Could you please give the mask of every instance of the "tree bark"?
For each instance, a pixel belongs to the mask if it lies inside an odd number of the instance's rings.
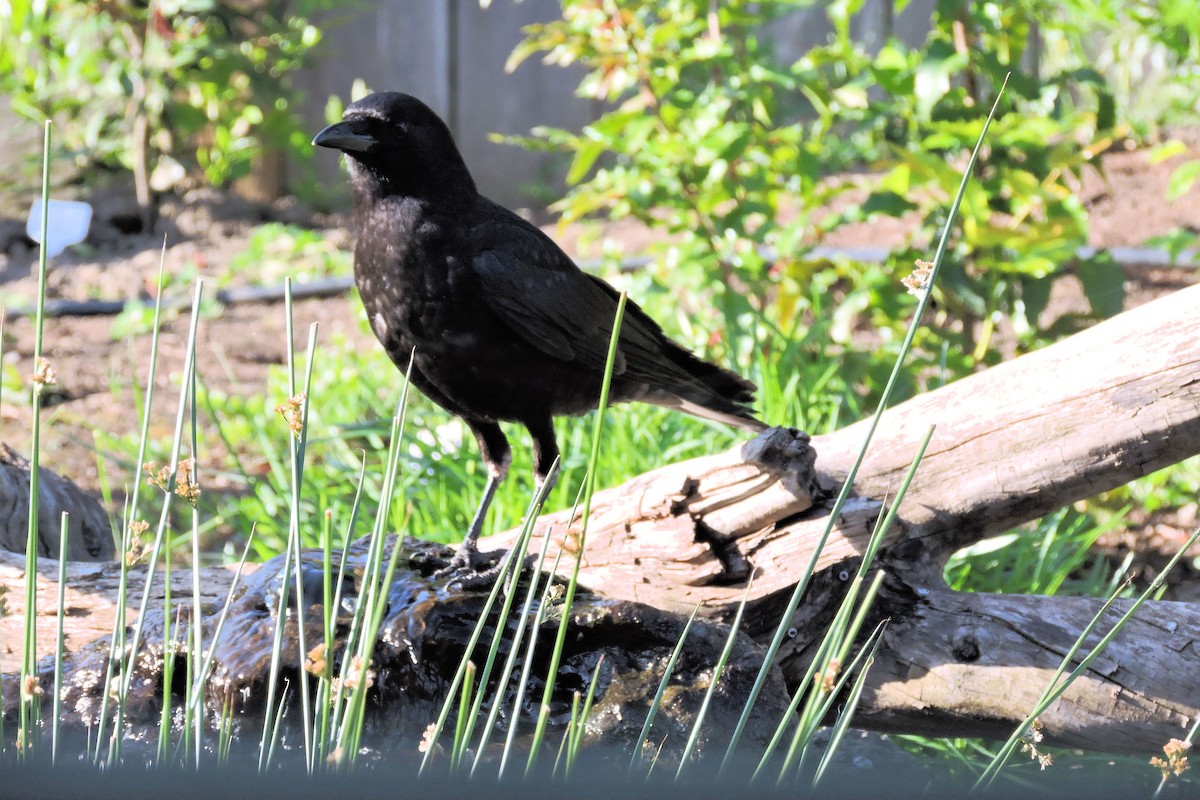
[[[890,612],[904,608],[904,615],[893,613],[875,664],[868,676],[869,686],[855,723],[880,730],[942,736],[978,736],[1007,738],[1036,704],[1071,645],[1101,607],[1101,601],[1090,598],[1017,596],[955,592],[942,588],[912,602],[885,601]],[[1145,605],[1041,720],[1047,740],[1062,745],[1119,752],[1152,752],[1172,738],[1183,738],[1200,710],[1197,658],[1200,648],[1200,609],[1193,604],[1162,601]],[[1083,659],[1133,601],[1116,601],[1070,666]],[[798,664],[784,659],[784,674],[791,684]]]

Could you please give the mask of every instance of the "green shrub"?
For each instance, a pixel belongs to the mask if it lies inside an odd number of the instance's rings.
[[[876,364],[890,363],[898,327],[912,301],[894,291],[897,278],[927,253],[961,173],[953,158],[971,148],[996,87],[1011,72],[1010,92],[968,192],[938,295],[941,324],[917,343],[919,374],[959,374],[997,358],[992,333],[1003,319],[1018,349],[1037,345],[1121,309],[1122,270],[1103,254],[1079,263],[1075,252],[1088,241],[1087,213],[1077,193],[1080,176],[1125,129],[1117,125],[1112,91],[1103,77],[1080,59],[1035,70],[1040,30],[1079,37],[1081,10],[1043,4],[940,3],[927,39],[917,48],[890,39],[872,52],[852,35],[851,22],[863,3],[850,0],[823,6],[832,33],[792,64],[782,63],[770,41],[772,17],[811,5],[805,2],[565,0],[562,19],[529,27],[513,62],[541,52],[548,63],[581,65],[586,71],[577,93],[604,102],[610,110],[580,132],[541,128],[522,144],[570,152],[569,191],[557,207],[567,219],[634,217],[672,236],[652,268],[660,282],[698,287],[716,303],[696,302],[697,322],[717,331],[713,345],[744,361],[751,349],[770,345],[749,332],[806,325],[817,316],[814,295],[836,322],[827,332],[847,348],[853,332],[874,329],[884,344],[853,379],[879,384]],[[812,249],[842,225],[903,215],[914,221],[908,244],[883,267],[817,259]],[[1053,281],[1071,268],[1081,275],[1091,309],[1086,318],[1042,319]],[[864,184],[869,192],[864,202],[833,204],[839,195]],[[835,176],[852,166],[869,167],[869,174],[852,179]]]
[[[255,0],[246,4],[207,0],[162,0],[152,3],[119,3],[94,0],[51,3],[41,0],[13,0],[0,6],[0,92],[11,97],[13,110],[37,122],[50,118],[58,124],[56,163],[72,163],[81,170],[99,167],[134,170],[143,206],[149,203],[153,170],[178,173],[178,165],[199,168],[208,182],[221,186],[246,173],[267,147],[291,149],[297,155],[310,149],[294,114],[300,94],[292,79],[322,34],[309,20],[314,12],[333,4],[328,0]]]

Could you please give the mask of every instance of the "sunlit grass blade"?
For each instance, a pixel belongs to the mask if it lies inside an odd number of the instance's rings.
[[[69,518],[68,512],[63,511],[61,515],[60,529],[57,607],[56,612],[56,640],[54,656],[54,677],[52,703],[51,765],[57,762],[62,711],[62,673],[64,654],[64,623],[66,612],[65,592],[67,579],[66,571]]]
[[[503,779],[510,758],[513,754],[515,738],[525,694],[532,671],[537,644],[542,624],[546,621],[550,612],[552,594],[556,585],[555,580],[564,551],[560,549],[550,570],[541,595],[535,619],[531,628],[522,671],[517,683],[517,690],[513,701],[509,724],[498,770],[497,779]],[[572,519],[575,513],[572,509]]]
[[[227,766],[233,739],[233,699],[232,694],[227,692],[223,699],[218,730],[218,742],[215,756],[217,766]]]
[[[571,611],[577,587],[579,571],[585,549],[588,524],[602,437],[603,425],[608,402],[621,329],[628,297],[623,291],[619,298],[610,339],[600,397],[594,424],[587,472],[584,481],[584,499],[574,567],[565,594],[562,614],[548,669],[543,696],[526,766],[526,775],[533,770],[545,733],[553,690],[570,620]]]
[[[35,368],[31,402],[31,445],[25,570],[26,578],[25,617],[21,671],[19,677],[21,692],[19,702],[19,755],[24,758],[34,747],[36,725],[40,716],[40,704],[38,696],[25,690],[36,677],[37,645],[36,627],[40,491],[39,482],[41,411],[44,387],[51,373],[43,360],[43,337],[47,268],[47,257],[51,135],[52,123],[47,119],[44,128],[40,241],[38,265],[38,288],[33,356]]]
[[[264,712],[270,718],[269,727],[271,735],[266,744],[266,752],[262,759],[264,764],[268,766],[273,763],[276,749],[279,742],[278,732],[280,728],[283,716],[288,703],[288,696],[291,686],[290,681],[284,679],[279,702],[273,709],[269,706],[265,707]],[[286,584],[286,579],[282,582]]]
[[[465,676],[460,688],[458,713],[456,719],[454,738],[450,751],[450,772],[455,772],[465,752],[467,741],[467,720],[470,713],[477,675],[477,667],[473,661],[468,661]]]
[[[868,649],[864,650],[866,657],[864,662],[858,670],[857,676],[844,706],[839,713],[824,752],[816,768],[812,781],[812,786],[815,790],[824,776],[848,728],[861,697],[869,671],[882,640],[882,627],[873,638],[873,643],[868,643]]]
[[[546,479],[538,488],[525,515],[521,531],[512,549],[516,551],[511,560],[512,570],[502,570],[495,579],[505,582],[504,599],[493,627],[494,632],[484,664],[478,675],[480,687],[487,686],[499,649],[503,643],[516,594],[516,587],[523,569],[533,527],[549,489],[557,474],[557,457]],[[465,750],[467,743],[473,735],[476,722],[487,694],[482,691],[477,693],[462,730],[467,741],[456,742],[456,748]],[[519,649],[520,635],[524,631],[525,618],[518,623],[518,630],[510,644],[510,657],[507,662],[512,663],[511,655]],[[509,673],[506,672],[496,690],[493,702],[493,710],[497,709]],[[531,597],[537,582],[536,577],[532,582],[527,598]]]
[[[588,691],[581,710],[578,716],[568,728],[570,736],[566,753],[566,761],[564,773],[564,777],[569,778],[576,763],[593,705],[601,669],[604,663],[604,658],[602,654],[596,664],[589,682]]]
[[[361,637],[359,655],[351,661],[352,683],[343,682],[342,686],[351,685],[352,691],[338,746],[344,757],[353,762],[358,753],[365,720],[366,694],[373,682],[371,666],[379,629],[388,606],[388,588],[392,583],[400,554],[403,550],[403,540],[398,537],[395,543],[384,574],[369,596],[367,625]]]
[[[323,676],[322,691],[319,698],[321,712],[317,723],[320,727],[316,738],[321,759],[327,758],[334,744],[333,733],[340,708],[340,696],[333,693],[333,667],[334,639],[338,622],[338,615],[341,608],[347,557],[360,507],[366,470],[366,456],[363,452],[356,488],[355,496],[346,525],[340,555],[339,567],[330,587],[331,580],[329,567],[325,567],[323,596],[332,598],[325,602],[323,625],[326,664]],[[328,561],[328,557],[323,553],[323,560]]]
[[[167,616],[162,651],[162,700],[159,718],[156,763],[166,764],[171,742],[172,721],[174,717],[174,705],[172,701],[172,688],[175,684],[176,658],[178,654],[180,630],[182,623],[180,609],[173,621]],[[171,608],[170,575],[170,561],[169,556],[164,565],[164,582],[166,586],[164,593],[164,606]]]
[[[380,502],[372,532],[371,546],[366,570],[362,579],[365,592],[361,592],[353,626],[357,639],[354,650],[347,642],[344,652],[339,684],[343,691],[349,686],[352,690],[337,724],[338,736],[335,751],[339,754],[338,763],[353,762],[357,756],[365,718],[366,693],[371,683],[371,665],[379,628],[388,605],[388,594],[403,545],[403,531],[399,532],[385,570],[383,566],[383,555],[392,500],[398,486],[397,479],[408,407],[413,358],[411,356],[404,386],[392,424],[391,436]]]
[[[833,648],[826,648],[815,676],[815,684],[811,690],[798,694],[806,699],[805,706],[796,721],[796,729],[777,777],[776,785],[784,785],[789,774],[799,772],[805,761],[816,733],[852,675],[856,675],[866,660],[873,641],[877,640],[885,627],[882,622],[868,639],[865,646],[848,666],[841,663],[834,664],[829,655]],[[853,628],[854,633],[849,638],[856,634],[881,582],[882,575],[877,575],[863,603]]]
[[[675,776],[676,782],[680,779],[691,758],[699,739],[708,710],[729,657],[733,649],[753,584],[752,576],[747,582],[746,589],[732,621],[721,653],[712,671],[712,675],[707,690],[695,717],[689,737],[679,761]]]
[[[889,404],[900,374],[931,298],[934,285],[943,263],[951,232],[989,128],[997,110],[1007,82],[1006,78],[984,123],[947,216],[947,220],[934,257],[932,270],[919,296],[919,301],[894,364],[855,460],[847,474],[830,511],[828,524],[813,548],[813,554],[793,592],[768,647],[763,666],[751,690],[722,761],[722,771],[731,762],[749,719],[787,633],[788,628],[808,587],[809,581],[817,566],[820,556],[847,499],[884,412]]]
[[[326,508],[324,512],[321,531],[322,583],[322,668],[314,671],[318,679],[316,694],[316,712],[313,724],[314,760],[323,759],[326,754],[331,708],[333,644],[337,615],[333,602],[334,593],[332,560],[333,544],[333,510]]]
[[[856,574],[840,604],[834,619],[823,637],[771,739],[761,756],[751,780],[755,780],[764,771],[791,724],[798,726],[788,753],[804,752],[821,720],[825,717],[830,699],[813,682],[815,675],[825,675],[832,660],[843,665],[879,588],[883,573],[878,573],[862,601],[858,604],[858,597],[873,560],[892,525],[930,442],[934,429],[931,425],[909,468],[887,513],[879,519],[866,546]],[[806,704],[803,713],[796,716],[802,703]],[[851,614],[857,603],[859,609],[852,620]]]
[[[563,764],[571,737],[580,713],[581,693],[577,690],[573,692],[569,717],[561,738],[550,773],[552,779],[559,775],[559,768]]]
[[[191,499],[192,608],[189,618],[189,642],[187,648],[187,680],[185,684],[184,715],[182,730],[185,756],[190,737],[193,752],[194,766],[199,769],[203,750],[204,722],[203,715],[194,712],[203,703],[204,683],[194,679],[200,669],[204,643],[201,604],[200,514],[195,499],[199,495],[200,471],[197,414],[197,371],[194,359],[189,377],[190,449],[192,468],[187,472],[188,495]],[[193,693],[200,694],[200,704],[193,703]]]
[[[471,769],[472,776],[480,764],[503,704],[503,699],[511,678],[532,613],[532,607],[544,565],[551,537],[547,534],[543,539],[542,547],[534,565],[523,605],[518,614],[516,627],[509,643],[509,652],[496,683],[496,687],[492,697],[492,705],[482,730]],[[517,569],[513,576],[513,588],[509,591],[505,606],[495,627],[496,633],[493,638],[493,652],[488,654],[491,660],[500,639],[500,633],[506,626],[509,613],[509,602],[515,594],[516,579],[523,564],[533,529],[549,490],[557,479],[560,459],[556,458],[548,470],[546,478],[538,488],[525,515],[521,532],[514,547],[518,551],[514,559]],[[479,711],[478,702],[472,713],[472,722]]]
[[[235,571],[229,589],[226,593],[224,602],[212,631],[210,640],[212,645],[207,651],[203,651],[203,660],[193,675],[191,681],[199,687],[205,683],[212,668],[215,646],[220,639],[233,600],[236,595],[252,545],[255,532],[252,528]],[[197,688],[190,695],[188,713],[193,716],[203,718],[204,693]]]
[[[151,336],[148,371],[145,383],[137,458],[134,465],[134,477],[132,489],[127,492],[127,505],[120,529],[118,557],[120,564],[116,607],[110,653],[106,670],[105,686],[112,686],[114,669],[118,668],[125,653],[126,633],[126,621],[129,569],[135,537],[134,523],[140,523],[139,515],[142,483],[139,471],[145,463],[157,369],[165,269],[166,241],[164,236],[157,277],[153,323]],[[99,762],[108,716],[108,704],[115,693],[117,703],[115,731],[120,731],[124,713],[124,692],[118,688],[117,692],[103,692],[93,761]],[[120,753],[120,735],[114,734],[110,751],[111,761],[115,763]]]
[[[664,669],[663,674],[648,710],[647,715],[634,746],[629,765],[630,775],[642,762],[641,753],[653,724],[656,715],[674,672],[675,666],[682,651],[691,628],[701,607],[698,603],[689,617],[679,637]]]
[[[426,749],[419,770],[419,774],[424,774],[431,763],[439,740],[467,673],[468,665],[473,663],[470,659],[481,637],[492,609],[504,586],[506,577],[515,557],[515,548],[509,550],[502,559],[496,578],[488,595],[483,604],[478,618],[466,645],[463,656],[447,690],[438,718],[426,738]]]
[[[289,537],[296,554],[294,574],[297,626],[298,662],[303,666],[298,672],[298,691],[301,701],[301,715],[307,768],[311,775],[315,767],[315,750],[312,739],[312,714],[307,672],[303,667],[307,652],[305,613],[310,601],[304,596],[300,533],[300,497],[303,479],[304,451],[307,434],[308,415],[311,404],[308,399],[312,378],[317,329],[317,323],[310,325],[306,356],[305,388],[302,396],[296,392],[294,358],[294,340],[291,277],[285,280],[286,333],[288,345],[286,349],[289,384],[289,403],[300,402],[299,430],[288,436],[291,458],[289,505]]]
[[[288,536],[279,591],[267,695],[267,713],[259,747],[259,770],[269,767],[269,754],[274,751],[274,740],[279,734],[270,712],[276,694],[282,657],[283,631],[290,600],[294,598],[296,605],[299,686],[296,690],[300,697],[305,760],[310,774],[313,768],[312,721],[307,676],[304,665],[307,654],[305,631],[305,603],[302,573],[303,563],[299,529],[299,495],[302,476],[302,446],[306,429],[308,402],[298,399],[295,382],[293,317],[291,299],[291,282],[289,278],[285,283],[285,325],[289,402],[301,402],[298,430],[289,432],[290,463]],[[315,343],[315,324],[309,335],[306,382],[311,381]],[[294,577],[294,587],[288,587],[288,577]]]
[[[203,288],[203,280],[197,282],[194,294],[181,383],[170,457],[162,481],[163,503],[146,569],[146,576],[137,619],[127,648],[121,655],[123,662],[122,676],[118,689],[117,712],[110,756],[115,761],[120,747],[120,733],[123,729],[124,702],[129,692],[149,606],[156,567],[165,548],[168,554],[164,561],[165,599],[164,603],[165,625],[168,633],[164,633],[164,642],[170,640],[171,617],[169,604],[170,590],[170,548],[169,543],[170,513],[178,484],[185,414],[191,384],[188,378],[194,369],[197,335],[200,316],[199,309]]]

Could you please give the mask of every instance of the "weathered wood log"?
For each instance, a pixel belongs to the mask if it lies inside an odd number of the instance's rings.
[[[69,480],[44,467],[39,469],[38,554],[57,558],[59,554],[61,515],[64,511],[70,513],[66,556],[73,561],[111,561],[116,553],[108,516],[98,502]],[[31,464],[6,444],[0,442],[0,549],[24,554],[27,544]]]
[[[519,702],[518,681],[500,681],[498,665],[505,662],[520,630],[540,629],[537,646],[525,638],[519,648],[531,670],[533,695],[549,670],[559,616],[565,613],[560,590],[541,602],[544,586],[533,587],[527,571],[512,589],[519,597],[533,591],[529,615],[511,614],[504,619],[494,670],[480,670],[479,686],[506,710],[491,741],[498,743],[515,723],[518,746],[528,739],[545,707],[552,739],[565,730],[581,690],[595,685],[595,699],[585,738],[631,756],[636,745],[661,766],[677,764],[686,747],[696,746],[696,755],[723,748],[766,655],[761,644],[715,620],[696,620],[689,626],[683,617],[644,605],[610,600],[580,590],[570,610],[571,631],[555,667],[557,679],[547,702]],[[200,616],[203,651],[213,667],[203,681],[209,731],[227,723],[234,739],[257,740],[269,708],[267,688],[276,667],[291,687],[303,686],[304,665],[320,661],[338,669],[355,655],[348,642],[355,604],[363,602],[374,542],[367,538],[334,555],[332,569],[343,576],[331,647],[324,646],[326,616],[321,606],[323,552],[309,549],[301,559],[305,600],[300,613],[292,593],[286,614],[279,609],[281,587],[293,585],[295,566],[279,555],[242,580],[228,605],[206,588],[199,616],[155,602],[143,621],[138,654],[128,672],[129,689],[120,723],[129,746],[155,741],[163,726],[163,703],[179,709],[190,697],[178,674],[166,671],[169,663],[179,664],[193,646],[190,625]],[[359,762],[392,763],[418,751],[451,688],[456,669],[470,647],[476,663],[491,663],[491,631],[478,643],[473,642],[481,614],[498,626],[497,609],[487,610],[489,587],[450,585],[436,573],[448,563],[453,551],[444,545],[389,537],[382,545],[384,563],[399,548],[369,672],[361,671],[373,687]],[[64,657],[60,723],[71,733],[92,734],[115,713],[102,677],[110,667],[111,642],[106,636]],[[749,744],[762,748],[787,710],[788,697],[779,668],[775,666],[746,731]],[[648,741],[639,744],[639,736],[668,661],[674,664],[665,701],[658,706]],[[9,674],[3,682],[0,713],[16,717],[20,684]],[[41,661],[36,674],[46,714],[55,678],[51,659]],[[302,717],[284,713],[282,739],[304,738]],[[713,686],[713,664],[727,655],[719,685]],[[707,708],[699,739],[691,739],[701,708]],[[170,724],[176,737],[185,731],[181,714]],[[675,650],[686,629],[685,647]]]
[[[938,430],[889,538],[885,564],[891,578],[875,612],[892,618],[861,709],[861,718],[878,727],[964,735],[1005,734],[1022,717],[1100,601],[954,594],[941,583],[940,566],[952,549],[1200,452],[1200,287],[1191,288],[1122,315],[1073,338],[914,399],[885,414],[854,486],[856,492],[815,561],[819,574],[792,624],[797,634],[780,655],[792,688],[839,595],[839,574],[852,570],[873,524],[931,424]],[[864,437],[866,422],[814,439],[815,464],[805,436],[776,428],[736,451],[664,467],[595,496],[583,559],[582,582],[603,595],[685,612],[701,601],[718,615],[744,594],[746,577],[753,571],[756,630],[763,631],[812,559],[828,518],[830,494],[845,476]],[[1149,603],[1065,699],[1041,718],[1049,739],[1098,749],[1153,750],[1180,731],[1180,721],[1200,715],[1195,666],[1200,615],[1189,605]],[[570,553],[577,548],[578,525],[559,512],[539,521],[536,537],[549,535]],[[516,534],[509,532],[486,539],[483,548],[508,546]]]
[[[1026,713],[1071,644],[1100,605],[1099,600],[961,595],[945,589],[939,572],[946,557],[957,548],[1200,452],[1200,289],[1195,286],[1118,316],[1068,340],[913,399],[884,415],[853,488],[859,497],[847,507],[815,561],[817,569],[851,570],[888,495],[894,493],[931,424],[938,427],[889,538],[891,570],[899,588],[880,600],[877,613],[893,619],[863,704],[862,718],[883,729],[899,730],[925,719],[925,731],[956,735],[990,735],[1010,731]],[[685,612],[699,602],[726,609],[745,591],[737,577],[754,571],[755,619],[771,619],[811,560],[828,521],[828,498],[850,471],[869,421],[814,439],[816,481],[792,486],[790,475],[804,459],[747,458],[741,449],[656,470],[595,497],[581,572],[583,583],[603,593]],[[1114,644],[1113,662],[1102,662],[1041,720],[1051,740],[1102,749],[1154,750],[1200,714],[1194,632],[1200,616],[1184,605],[1148,603]],[[794,687],[839,593],[827,591],[804,606],[792,625],[798,635],[783,651],[785,675]],[[564,513],[540,522],[537,533],[571,541],[578,534]],[[953,645],[954,631],[977,630],[977,655]],[[1168,636],[1159,629],[1163,619],[1180,620]],[[484,541],[505,544],[514,538],[510,531]],[[824,499],[805,511],[809,493]]]
[[[1101,601],[1089,598],[1047,597],[960,593],[938,588],[921,597],[886,595],[882,604],[892,617],[876,661],[868,677],[869,687],[856,723],[879,730],[943,736],[978,736],[1006,738],[1035,705],[1071,645],[1101,607]],[[1154,752],[1171,738],[1183,738],[1200,711],[1197,657],[1200,652],[1200,606],[1166,601],[1145,605],[1041,720],[1046,739],[1057,744],[1118,752]],[[1083,659],[1133,601],[1116,601],[1071,665]],[[784,659],[784,672],[792,683],[800,663]]]
[[[66,650],[74,651],[94,640],[111,634],[116,612],[121,565],[117,561],[98,563],[70,562],[66,565],[67,585],[65,596],[64,637]],[[0,672],[11,674],[20,669],[24,626],[24,605],[26,573],[24,555],[0,551],[0,586],[6,590],[0,597],[9,613],[0,615]],[[37,649],[40,656],[53,654],[57,623],[59,561],[48,558],[39,558],[37,592]],[[210,608],[224,602],[235,573],[233,566],[203,567],[201,605]],[[129,609],[128,621],[135,620],[145,584],[147,566],[139,563],[130,568],[127,593]],[[171,576],[172,596],[190,606],[192,594],[192,574],[190,570],[173,569]],[[162,608],[165,582],[160,568],[151,585],[150,608]],[[247,572],[258,566],[247,564]]]
[[[961,545],[1128,482],[1200,451],[1200,285],[1131,310],[1064,341],[912,399],[885,414],[853,488],[865,501],[845,512],[817,561],[819,569],[861,552],[882,500],[895,491],[930,426],[936,425],[935,435],[901,509],[891,541],[920,540],[919,557],[935,566]],[[811,493],[832,493],[848,473],[871,423],[865,421],[811,440],[817,456],[815,483],[806,476],[811,457],[790,451],[782,431],[767,432],[772,440],[654,470],[594,497],[581,576],[586,585],[607,595],[687,612],[700,600],[711,606],[739,601],[744,588],[736,585],[750,566],[755,570],[753,597],[762,598],[792,586],[809,563],[825,523],[820,507],[809,509]],[[562,542],[575,538],[577,532],[563,512],[542,518],[532,548],[547,533]],[[513,530],[484,539],[480,548],[508,546],[517,534]]]
[[[889,412],[880,426],[854,488],[860,495],[879,499],[894,491],[930,425],[937,425],[934,438],[900,510],[909,538],[921,539],[923,547],[943,556],[968,543],[1113,488],[1200,453],[1200,288],[1197,284],[1124,313],[1058,343],[919,396]],[[822,476],[831,485],[840,485],[866,432],[866,423],[860,423],[814,440]]]

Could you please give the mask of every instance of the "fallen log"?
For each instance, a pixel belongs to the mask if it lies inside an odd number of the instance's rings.
[[[780,653],[780,665],[793,690],[879,514],[931,425],[938,426],[918,476],[902,503],[881,564],[890,577],[874,613],[891,619],[858,718],[873,727],[960,736],[1006,734],[1024,716],[1100,600],[959,594],[944,587],[940,571],[946,557],[958,547],[1200,452],[1200,286],[1137,308],[1070,339],[911,400],[884,415],[847,503],[820,553],[815,546],[828,524],[831,496],[848,474],[869,423],[813,438],[776,428],[737,449],[655,470],[594,497],[581,570],[583,584],[606,597],[636,601],[670,611],[689,611],[698,601],[719,618],[745,593],[745,579],[755,576],[749,632],[762,636],[772,628],[789,594],[811,562],[818,573],[792,625],[795,635]],[[1200,614],[1190,605],[1150,602],[1076,686],[1041,719],[1047,740],[1105,750],[1154,751],[1200,714],[1196,661]],[[539,520],[533,549],[544,536],[573,553],[580,526],[565,511]],[[484,539],[483,549],[505,547],[514,540],[512,531]],[[21,577],[0,561],[0,578],[18,589]],[[95,630],[107,634],[112,618],[100,616]]]
[[[884,414],[854,484],[855,497],[834,525],[823,550],[815,549],[828,523],[829,499],[848,474],[871,424],[868,420],[811,440],[816,456],[811,482],[805,469],[812,461],[779,443],[754,445],[656,470],[594,497],[580,579],[596,592],[684,612],[700,602],[725,613],[745,592],[740,578],[753,571],[754,620],[777,620],[792,587],[813,559],[818,569],[848,575],[889,495],[894,494],[930,425],[937,428],[888,539],[888,569],[902,588],[886,593],[876,613],[892,620],[859,714],[877,728],[902,731],[922,719],[924,732],[960,736],[1007,733],[1023,718],[1080,631],[1100,606],[1100,600],[1037,597],[1012,598],[954,593],[944,587],[940,568],[957,548],[1200,453],[1200,290],[1198,285],[1134,309],[1061,342],[913,399]],[[1114,669],[1094,668],[1042,721],[1048,740],[1107,750],[1155,750],[1200,714],[1196,659],[1200,613],[1182,604],[1150,603],[1113,644]],[[799,634],[781,650],[785,675],[794,689],[839,593],[827,591],[823,603],[806,603],[791,625]],[[536,534],[571,542],[579,525],[562,512],[541,521]],[[978,655],[961,659],[949,643],[953,630],[978,628]],[[504,547],[515,535],[507,531],[481,543]],[[1156,620],[1179,620],[1168,634]],[[1031,621],[1055,621],[1033,631]],[[929,685],[956,687],[932,694]]]
[[[1006,738],[1035,705],[1073,642],[1100,609],[1101,601],[1086,598],[957,593],[943,588],[906,602],[892,596],[885,603],[890,611],[906,608],[904,616],[893,614],[870,678],[869,694],[856,717],[856,724],[879,730],[940,736],[977,736]],[[1145,605],[1041,720],[1047,740],[1061,745],[1118,752],[1155,752],[1171,738],[1183,738],[1200,710],[1197,658],[1200,647],[1200,608],[1193,604],[1164,601]],[[1132,602],[1119,599],[1106,613],[1097,632],[1088,638],[1072,665],[1083,659]],[[800,665],[784,658],[785,676]]]
[[[890,542],[920,541],[912,554],[936,570],[955,549],[1200,453],[1200,286],[1194,286],[1124,313],[1064,341],[919,396],[885,413],[853,487],[859,501],[844,512],[816,564],[823,569],[861,551],[883,499],[895,492],[931,425],[937,429],[901,509]],[[778,428],[747,446],[657,469],[594,496],[581,574],[587,586],[603,594],[685,612],[701,599],[709,606],[730,605],[742,597],[741,575],[727,565],[754,566],[753,598],[762,598],[791,587],[808,564],[826,520],[811,496],[829,497],[847,476],[870,425],[869,420],[811,439],[816,458]],[[546,534],[564,543],[578,534],[566,511],[541,520],[533,546]],[[481,549],[507,547],[516,537],[515,529],[481,540]]]

